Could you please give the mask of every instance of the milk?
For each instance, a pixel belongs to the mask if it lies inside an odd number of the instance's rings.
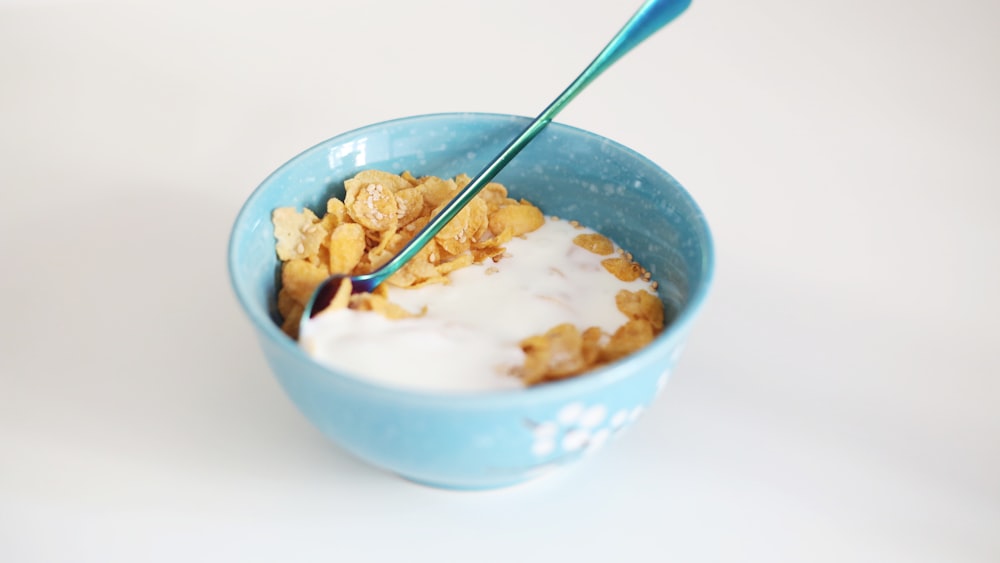
[[[433,391],[485,391],[523,388],[515,374],[525,359],[518,342],[562,323],[571,323],[583,330],[594,325],[611,334],[629,319],[616,307],[615,296],[621,290],[655,292],[650,283],[641,279],[624,283],[604,269],[600,262],[606,258],[573,244],[574,236],[593,231],[576,227],[562,220],[547,219],[542,227],[508,243],[503,258],[495,263],[490,260],[449,273],[450,283],[406,289],[389,286],[389,299],[414,313],[427,310],[421,317],[391,320],[376,313],[344,309],[326,312],[307,322],[300,336],[300,345],[320,363],[355,376],[390,385]]]

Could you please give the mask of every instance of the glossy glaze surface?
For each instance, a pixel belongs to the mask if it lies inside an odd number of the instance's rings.
[[[229,257],[232,284],[256,331],[274,373],[298,408],[323,432],[357,456],[416,481],[452,488],[490,488],[523,481],[596,449],[605,439],[584,440],[579,432],[596,427],[604,418],[593,415],[584,426],[568,424],[565,436],[548,438],[566,447],[545,449],[534,446],[540,421],[559,419],[558,413],[569,405],[599,406],[612,419],[617,412],[637,413],[651,404],[676,361],[691,324],[701,307],[711,282],[713,255],[707,223],[689,195],[670,175],[640,155],[608,139],[560,124],[551,124],[496,179],[507,185],[512,197],[528,196],[546,213],[590,225],[630,250],[658,281],[672,324],[655,342],[632,357],[581,378],[526,390],[457,395],[424,393],[377,385],[318,365],[278,329],[275,322],[276,260],[270,214],[275,207],[291,205],[319,209],[331,195],[342,195],[342,181],[367,168],[426,175],[451,176],[479,167],[527,124],[527,117],[465,113],[418,116],[374,125],[341,135],[308,149],[277,170],[252,194],[234,224]]]

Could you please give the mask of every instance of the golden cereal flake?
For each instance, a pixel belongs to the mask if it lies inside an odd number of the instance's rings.
[[[576,236],[573,240],[574,244],[596,254],[604,256],[611,254],[614,250],[614,244],[606,237],[598,233],[584,233]]]
[[[621,281],[630,282],[639,278],[643,273],[642,267],[638,264],[623,256],[608,258],[601,262],[602,266],[609,272]]]
[[[519,204],[502,207],[498,209],[489,216],[489,228],[494,233],[501,233],[510,228],[512,236],[520,236],[537,229],[544,224],[545,219],[539,208],[523,200]]]
[[[284,318],[289,316],[295,306],[302,307],[288,292],[287,288],[283,287],[278,291],[277,306],[280,315]]]
[[[503,245],[511,241],[514,235],[514,228],[508,225],[503,231],[491,237],[478,241],[473,244],[473,248],[479,249],[502,248]]]
[[[336,292],[328,307],[321,312],[320,314],[346,308],[350,303],[352,296],[353,286],[350,278],[345,277],[341,279]]]
[[[363,227],[359,224],[353,223],[345,223],[337,226],[330,235],[329,242],[329,270],[331,274],[351,274],[360,262],[365,252],[365,235]]]
[[[348,215],[355,221],[367,229],[379,233],[389,230],[394,230],[398,223],[396,199],[392,193],[381,184],[368,183],[370,184],[356,183],[347,189],[345,200]]]
[[[397,191],[394,195],[396,199],[398,225],[399,229],[405,227],[424,214],[424,197],[422,193],[418,188],[411,187]]]
[[[305,259],[315,266],[319,266],[324,268],[329,269],[329,249],[325,240],[318,249],[317,254],[308,257]]]
[[[336,227],[349,221],[349,217],[347,213],[346,207],[342,201],[336,198],[331,198],[327,201],[326,208],[326,212],[320,222],[328,232],[332,232]]]
[[[361,311],[370,311],[381,315],[391,320],[407,318],[416,316],[397,304],[390,302],[386,296],[377,294],[365,293],[350,296],[349,309]]]
[[[520,376],[525,385],[532,385],[540,383],[544,381],[549,368],[549,364],[552,354],[550,341],[543,335],[535,335],[521,341],[520,346],[525,355],[525,359],[522,367],[520,371]]]
[[[380,185],[391,192],[396,192],[400,190],[412,187],[412,184],[405,178],[401,176],[387,172],[376,170],[365,170],[358,173],[352,178],[344,182],[345,188],[348,191],[366,186],[370,184]]]
[[[506,249],[502,246],[493,246],[473,247],[471,251],[474,263],[479,263],[491,258],[494,262],[505,253]]]
[[[549,377],[561,378],[579,373],[586,366],[582,352],[583,341],[581,332],[572,324],[564,323],[550,329],[546,335],[551,344],[552,353],[549,364]]]
[[[466,206],[461,210],[435,235],[434,240],[449,253],[456,256],[463,253],[469,249],[471,245],[472,237],[469,231],[470,207]],[[432,216],[436,216],[446,204],[444,203],[435,210]]]
[[[588,368],[596,367],[600,360],[601,350],[601,344],[604,337],[603,331],[598,327],[590,327],[583,332],[581,336],[581,351],[583,359]]]
[[[380,233],[378,237],[378,244],[371,250],[385,250],[395,241],[399,240],[397,228],[393,227]]]
[[[583,337],[579,330],[571,323],[563,323],[552,328],[543,335],[530,337],[520,342],[526,358],[521,373],[522,380],[529,385],[545,381],[565,378],[582,372],[587,366],[583,353]]]
[[[299,335],[299,327],[304,311],[304,306],[294,302],[293,305],[289,312],[283,315],[283,321],[281,327],[282,331],[290,337],[297,340]]]
[[[421,183],[417,186],[423,195],[426,204],[433,209],[450,200],[456,195],[459,190],[458,186],[454,180],[445,180],[432,176],[421,179]]]
[[[402,232],[389,232],[383,233],[383,237],[378,244],[370,249],[366,255],[368,271],[373,271],[381,267],[396,255],[413,237],[414,233],[404,231]],[[388,239],[383,238],[388,235]]]
[[[317,286],[329,276],[328,268],[315,265],[303,259],[293,259],[283,264],[281,273],[282,287],[287,293],[289,298],[302,305],[306,304]]]
[[[407,170],[403,172],[400,176],[404,179],[409,183],[411,187],[415,186],[419,183],[418,179],[413,176],[411,172]]]
[[[477,195],[466,207],[469,211],[469,216],[467,230],[472,245],[484,238],[489,232],[489,211],[487,203]]]
[[[436,270],[439,275],[444,276],[459,269],[472,265],[474,261],[474,257],[471,252],[467,252],[449,261],[442,263],[436,265]]]
[[[460,190],[464,188],[471,182],[472,178],[466,174],[462,173],[454,177],[453,181],[454,180],[458,189]]]
[[[622,289],[616,295],[616,307],[624,314],[632,320],[647,320],[656,332],[664,329],[664,311],[662,302],[657,296],[644,290],[633,292]]]
[[[431,280],[437,280],[442,278],[432,258],[439,253],[439,248],[433,241],[421,250],[401,268],[386,280],[387,283],[397,287],[417,287]]]
[[[292,207],[282,207],[274,210],[272,214],[272,220],[274,227],[274,234],[277,241],[276,246],[276,251],[280,260],[300,259],[317,255],[320,246],[328,233],[319,222],[318,218],[308,207],[301,212]]]
[[[365,273],[377,270],[383,266],[393,257],[393,253],[384,249],[374,248],[367,253],[362,261],[366,271]]]
[[[505,187],[501,184],[494,182],[489,182],[482,190],[477,197],[482,199],[487,205],[490,213],[494,212],[506,203],[508,197],[508,193]]]
[[[634,319],[628,321],[616,330],[602,350],[601,359],[605,361],[613,361],[624,357],[638,350],[652,342],[655,332],[651,323],[643,319]]]

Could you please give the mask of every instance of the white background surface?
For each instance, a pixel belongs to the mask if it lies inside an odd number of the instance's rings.
[[[714,230],[718,251],[717,283],[668,390],[635,428],[587,463],[529,485],[481,494],[425,489],[364,465],[329,443],[298,414],[272,378],[228,286],[224,259],[229,227],[244,198],[272,170],[305,147],[357,126],[410,114],[460,110],[535,114],[577,74],[639,3],[606,0],[406,1],[221,1],[139,4],[2,0],[0,9],[0,560],[7,561],[831,561],[1000,562],[1000,365],[995,348],[1000,334],[996,158],[1000,144],[1000,6],[993,1],[702,1],[596,81],[559,119],[632,146],[672,172],[700,201]]]

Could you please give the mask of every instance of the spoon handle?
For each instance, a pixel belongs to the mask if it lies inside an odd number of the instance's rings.
[[[392,259],[370,277],[375,286],[397,271],[438,233],[466,205],[573,99],[598,76],[625,54],[676,17],[688,7],[691,0],[647,0],[597,56],[572,83],[485,167],[481,172]]]

